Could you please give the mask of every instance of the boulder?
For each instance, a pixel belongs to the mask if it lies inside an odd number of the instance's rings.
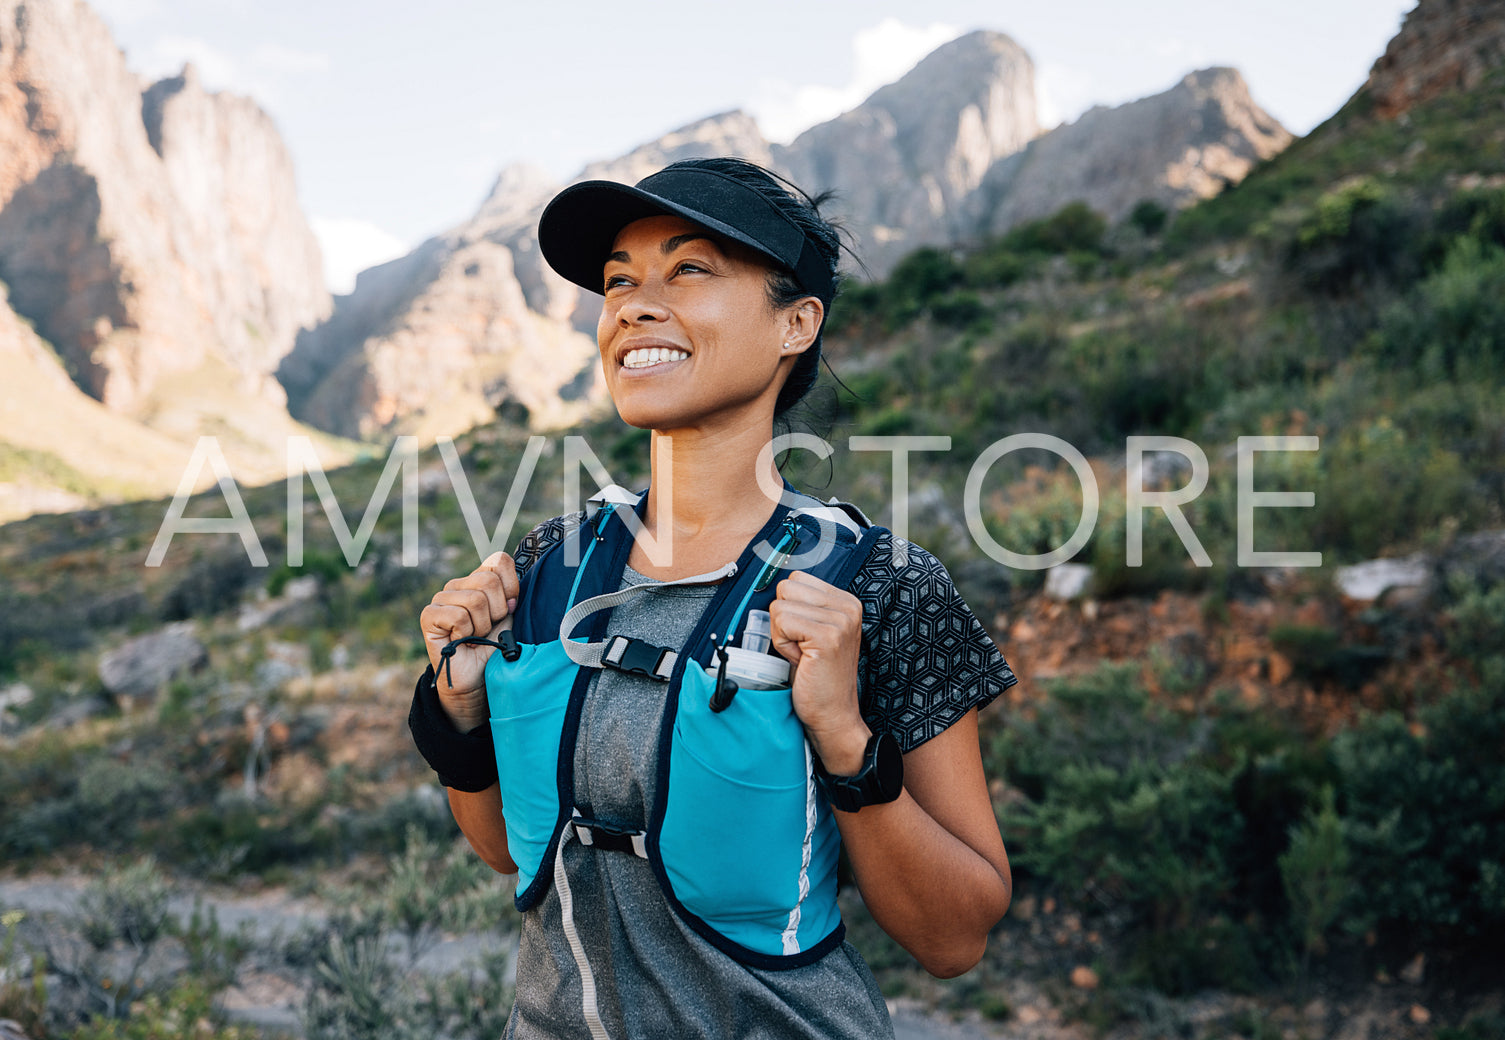
[[[119,698],[134,699],[152,697],[170,680],[202,668],[208,661],[207,649],[195,634],[192,621],[184,621],[167,626],[156,632],[134,638],[101,655],[98,668],[100,680],[107,691]]]
[[[1085,564],[1065,563],[1052,568],[1047,572],[1044,591],[1048,598],[1063,601],[1070,601],[1086,594],[1092,577],[1092,568]]]
[[[1340,592],[1349,599],[1359,601],[1374,601],[1393,588],[1421,588],[1429,584],[1432,573],[1432,560],[1424,554],[1415,554],[1406,558],[1379,559],[1337,568],[1335,575],[1335,582]]]

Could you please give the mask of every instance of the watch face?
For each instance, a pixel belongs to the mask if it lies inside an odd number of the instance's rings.
[[[898,798],[903,788],[903,759],[897,741],[891,734],[885,732],[872,737],[867,747],[862,768],[853,776],[833,777],[822,766],[816,770],[816,780],[834,807],[844,812],[856,812],[865,806],[889,803]]]
[[[903,763],[902,754],[896,739],[886,731],[878,735],[873,756],[873,772],[875,776],[878,798],[874,800],[883,803],[890,802],[898,798],[903,786]]]

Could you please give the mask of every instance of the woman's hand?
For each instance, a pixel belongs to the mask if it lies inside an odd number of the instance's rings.
[[[859,771],[871,732],[862,718],[858,696],[857,669],[861,646],[862,607],[858,597],[798,570],[778,584],[775,601],[770,605],[772,647],[796,667],[792,687],[793,707],[824,767],[835,775],[852,775]]]
[[[513,558],[499,551],[488,558],[467,576],[450,580],[421,612],[420,625],[429,659],[436,672],[436,686],[441,703],[455,728],[463,733],[485,722],[488,717],[484,676],[486,664],[495,647],[473,644],[459,645],[445,667],[440,650],[454,640],[472,636],[490,637],[515,608],[519,585]]]

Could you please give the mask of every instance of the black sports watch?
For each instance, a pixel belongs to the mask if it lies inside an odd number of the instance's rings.
[[[814,773],[817,784],[835,809],[845,812],[856,812],[865,806],[889,803],[897,799],[903,788],[903,757],[897,741],[887,730],[872,736],[866,745],[862,767],[855,775],[837,776],[830,774],[816,756]]]

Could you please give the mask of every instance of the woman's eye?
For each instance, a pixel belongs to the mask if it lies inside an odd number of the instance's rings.
[[[604,291],[608,292],[614,288],[623,285],[628,284],[628,279],[623,275],[613,275],[606,277],[604,285]]]
[[[676,267],[676,273],[704,273],[707,269],[696,261],[681,261]]]

